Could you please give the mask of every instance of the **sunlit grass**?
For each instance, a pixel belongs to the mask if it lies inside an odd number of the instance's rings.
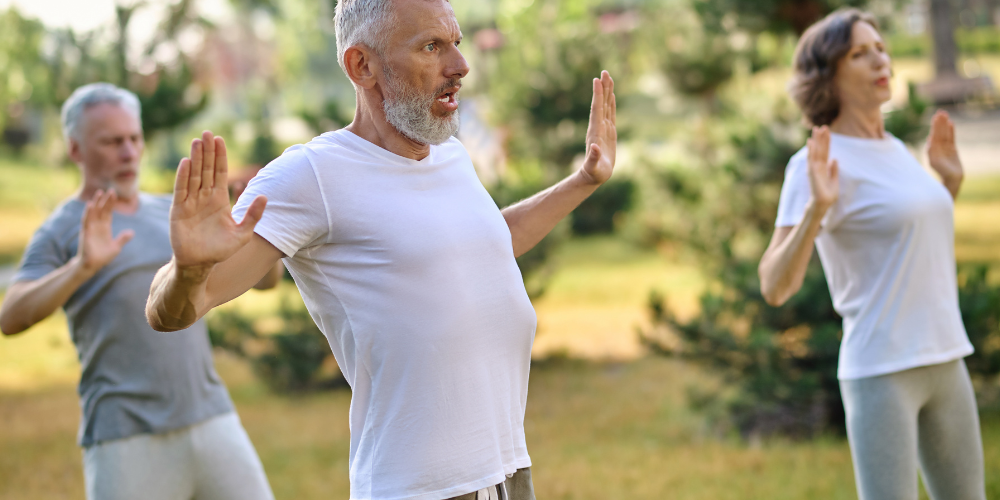
[[[697,297],[703,287],[703,279],[697,266],[669,260],[654,250],[638,248],[614,237],[593,237],[574,241],[560,249],[553,259],[557,269],[544,295],[534,302],[539,321],[534,350],[535,357],[559,353],[591,359],[633,359],[643,354],[636,332],[637,328],[649,326],[647,303],[650,291],[655,289],[668,294],[670,305],[679,316],[688,317],[697,311]]]
[[[72,385],[79,380],[80,368],[75,349],[70,339],[64,314],[60,311],[39,323],[27,331],[15,336],[0,339],[0,390],[26,392],[52,386]]]
[[[578,361],[548,361],[536,363],[532,370],[525,424],[537,496],[541,499],[593,500],[632,499],[728,500],[735,497],[747,499],[856,499],[849,449],[843,437],[827,436],[811,441],[768,440],[751,445],[731,437],[718,437],[706,432],[700,417],[689,410],[683,397],[687,386],[705,381],[700,371],[675,360],[653,357],[629,363],[598,364]],[[216,362],[230,389],[242,420],[261,457],[277,498],[304,500],[348,497],[349,390],[297,396],[273,395],[251,376],[243,363],[221,354]],[[0,393],[0,498],[37,499],[82,498],[81,452],[73,445],[79,412],[75,392],[68,386],[27,394]],[[983,428],[988,498],[1000,496],[1000,417],[984,415]]]

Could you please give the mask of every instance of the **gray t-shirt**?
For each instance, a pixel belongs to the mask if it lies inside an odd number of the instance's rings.
[[[157,270],[171,259],[172,253],[169,237],[170,198],[141,193],[138,211],[134,215],[114,214],[112,224],[114,236],[126,229],[135,230],[135,236],[114,260],[78,289],[64,305],[70,332],[82,366],[82,374],[78,389],[81,400],[82,418],[78,436],[79,444],[85,447],[103,441],[147,433],[161,433],[187,426],[233,410],[226,388],[214,369],[206,327],[202,320],[185,330],[169,333],[156,332],[147,323],[144,310],[151,283]],[[72,198],[60,205],[32,237],[14,281],[36,280],[66,264],[77,252],[84,203]]]

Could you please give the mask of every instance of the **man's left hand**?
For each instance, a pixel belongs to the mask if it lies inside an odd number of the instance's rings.
[[[614,83],[608,71],[602,71],[601,78],[593,79],[593,98],[589,123],[586,137],[587,153],[581,172],[588,181],[594,184],[602,184],[609,179],[612,174],[615,162],[617,142],[616,119],[616,104],[613,89]]]

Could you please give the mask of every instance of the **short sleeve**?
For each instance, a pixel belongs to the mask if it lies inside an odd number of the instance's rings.
[[[60,247],[59,240],[44,226],[35,232],[25,252],[20,265],[11,282],[33,281],[43,277],[66,264],[72,256],[67,255],[67,250]]]
[[[288,257],[292,257],[302,249],[324,242],[329,232],[328,216],[321,188],[311,163],[302,146],[291,147],[260,171],[250,182],[237,201],[232,211],[234,219],[242,220],[251,202],[259,195],[267,196],[267,204],[262,218],[255,228],[255,232],[272,244]]]
[[[795,226],[804,218],[805,210],[811,197],[811,189],[809,181],[806,148],[803,148],[789,160],[785,173],[784,181],[781,190],[775,227],[784,227]]]

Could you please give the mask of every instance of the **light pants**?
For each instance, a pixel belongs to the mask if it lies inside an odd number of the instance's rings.
[[[972,385],[963,359],[941,364],[921,367],[890,374],[840,382],[859,498],[863,500],[916,500],[918,496],[918,463],[929,495],[935,500],[985,500],[984,466],[978,414]]]
[[[84,470],[87,500],[273,500],[273,495],[259,459],[236,413],[230,412],[188,427],[162,434],[144,434],[99,443],[84,449]]]
[[[531,477],[530,468],[519,469],[502,483],[479,491],[455,497],[449,500],[535,500]]]

